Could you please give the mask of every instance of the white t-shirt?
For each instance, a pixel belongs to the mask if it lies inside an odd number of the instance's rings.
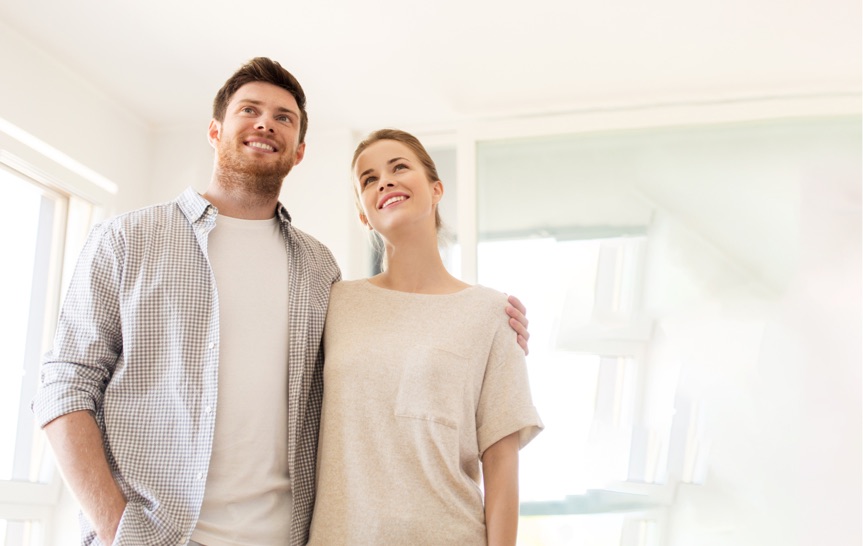
[[[263,546],[288,544],[291,518],[291,484],[288,474],[287,445],[288,327],[288,260],[278,220],[243,220],[219,215],[208,240],[208,252],[218,291],[220,330],[218,393],[215,428],[213,446],[201,512],[192,540],[211,546]]]

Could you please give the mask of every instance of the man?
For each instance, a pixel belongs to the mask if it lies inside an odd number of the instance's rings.
[[[176,201],[124,214],[95,227],[83,250],[60,317],[53,350],[43,361],[41,387],[33,405],[66,480],[82,507],[83,544],[232,546],[306,543],[313,502],[317,440],[323,384],[321,339],[330,287],[341,275],[328,248],[292,226],[288,212],[278,201],[282,180],[304,156],[307,121],[304,92],[295,78],[274,61],[256,57],[230,77],[216,96],[208,137],[216,152],[212,180],[203,196],[188,188]],[[527,335],[522,325],[516,325],[523,345]],[[521,311],[507,310],[526,325]]]

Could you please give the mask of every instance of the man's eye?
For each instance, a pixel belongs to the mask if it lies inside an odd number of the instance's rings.
[[[291,123],[292,121],[290,117],[286,115],[282,116],[277,117],[277,120],[282,122]]]
[[[244,113],[254,113],[254,109],[251,107],[244,107],[241,111]]]

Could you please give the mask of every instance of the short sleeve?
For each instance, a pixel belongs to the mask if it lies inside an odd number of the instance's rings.
[[[477,437],[480,456],[489,447],[501,439],[515,432],[519,433],[519,448],[523,447],[539,434],[544,426],[532,401],[525,357],[522,349],[517,343],[515,334],[504,318],[497,328],[482,384],[477,411]]]

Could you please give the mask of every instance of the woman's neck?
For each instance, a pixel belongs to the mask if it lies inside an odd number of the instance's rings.
[[[445,294],[457,292],[471,286],[454,277],[446,270],[437,247],[436,241],[431,243],[419,244],[419,243],[395,245],[388,243],[386,248],[387,266],[385,271],[369,280],[377,286],[397,291],[428,294]]]

